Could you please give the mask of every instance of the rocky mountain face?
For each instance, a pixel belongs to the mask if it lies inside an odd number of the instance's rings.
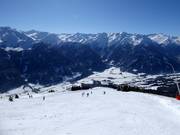
[[[0,91],[4,91],[21,85],[27,83],[38,83],[47,85],[60,82],[68,79],[69,78],[80,78],[88,75],[95,71],[101,71],[112,65],[121,68],[121,70],[132,72],[141,72],[149,74],[172,73],[172,65],[176,71],[180,71],[180,38],[169,36],[162,34],[155,34],[147,35],[123,33],[110,33],[88,34],[77,33],[75,34],[57,34],[32,30],[27,32],[21,31],[7,27],[1,27],[0,30]]]
[[[100,71],[104,69],[106,65],[102,61],[101,57],[88,46],[84,46],[76,45],[69,43],[63,45],[59,47],[53,46],[48,45],[43,43],[38,43],[33,46],[31,50],[15,51],[11,50],[7,51],[3,49],[0,49],[0,87],[2,91],[19,86],[26,83],[31,83],[47,85],[53,84],[67,80],[69,78],[81,78],[88,75],[92,74],[93,71]]]

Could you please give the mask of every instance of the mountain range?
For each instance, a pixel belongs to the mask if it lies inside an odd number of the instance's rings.
[[[34,30],[26,31],[19,31],[15,29],[13,29],[9,27],[0,27],[0,45],[4,44],[7,46],[14,47],[31,48],[33,43],[41,42],[50,44],[54,45],[58,45],[62,43],[70,42],[73,43],[90,44],[95,43],[102,46],[102,47],[106,46],[110,46],[116,44],[126,44],[139,45],[145,42],[147,43],[150,42],[156,43],[160,45],[166,45],[173,44],[180,45],[180,37],[171,36],[163,34],[151,34],[147,35],[139,34],[132,34],[124,32],[120,33],[107,33],[87,34],[83,33],[67,34],[68,33],[57,34],[46,32],[42,32]]]
[[[126,71],[136,73],[156,74],[165,73],[172,73],[172,65],[178,73],[180,70],[180,37],[171,36],[163,34],[151,34],[147,35],[139,34],[132,34],[124,32],[120,33],[108,33],[86,34],[82,33],[68,34],[66,33],[58,34],[33,30],[27,31],[21,31],[8,27],[0,27],[0,91],[4,91],[21,85],[27,83],[37,83],[45,85],[49,85],[67,80],[68,78],[75,79],[84,77],[96,71],[101,71],[109,67],[114,66],[119,67],[122,71]]]

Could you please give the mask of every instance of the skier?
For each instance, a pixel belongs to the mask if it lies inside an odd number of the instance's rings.
[[[92,94],[93,94],[92,90],[91,93]]]
[[[43,96],[43,102],[45,100],[45,96]]]
[[[104,90],[103,94],[105,95],[106,93]]]
[[[82,94],[82,98],[85,94],[85,93],[84,91]]]
[[[18,99],[19,97],[19,95],[17,94],[15,94],[15,98]]]
[[[28,94],[30,99],[31,97],[32,99],[32,95]]]
[[[87,93],[87,97],[89,97],[89,93]]]
[[[11,96],[9,96],[9,101],[12,102],[13,102],[13,97]]]

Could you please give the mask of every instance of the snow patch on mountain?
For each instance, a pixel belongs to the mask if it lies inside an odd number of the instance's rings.
[[[35,32],[35,33],[28,34],[26,35],[34,40],[37,40],[37,33]]]
[[[108,43],[110,43],[117,42],[121,40],[121,33],[108,33],[107,37],[108,35]]]
[[[34,30],[32,30],[24,32],[25,34],[36,42],[39,42],[46,38],[50,33],[46,32],[42,32]]]
[[[180,44],[180,37],[174,37],[173,39],[174,43],[178,44],[179,46]]]
[[[126,43],[134,45],[139,45],[143,39],[143,35],[133,34],[131,34],[123,32],[121,33],[108,33],[108,44],[111,45],[115,44],[117,43],[122,44]]]
[[[144,38],[139,38],[135,35],[134,35],[132,36],[131,37],[133,46],[134,45],[139,45],[143,39]]]
[[[163,44],[166,45],[172,43],[174,43],[180,45],[180,37],[175,37],[163,34],[152,34],[148,36],[151,40],[159,44]]]
[[[159,44],[168,44],[169,43],[169,39],[170,37],[166,35],[162,34],[153,34],[149,36],[149,38]]]
[[[81,44],[85,43],[83,44],[94,42],[98,40],[99,34],[86,34],[82,33],[68,34],[62,33],[64,34],[59,34],[58,36],[60,41],[64,42],[68,42],[83,43]]]
[[[19,52],[25,50],[23,48],[19,47],[15,48],[11,47],[7,47],[3,50],[8,51],[14,51]]]

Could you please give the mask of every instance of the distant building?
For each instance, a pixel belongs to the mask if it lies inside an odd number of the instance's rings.
[[[101,86],[101,81],[93,80],[93,84],[95,88],[96,87]]]

